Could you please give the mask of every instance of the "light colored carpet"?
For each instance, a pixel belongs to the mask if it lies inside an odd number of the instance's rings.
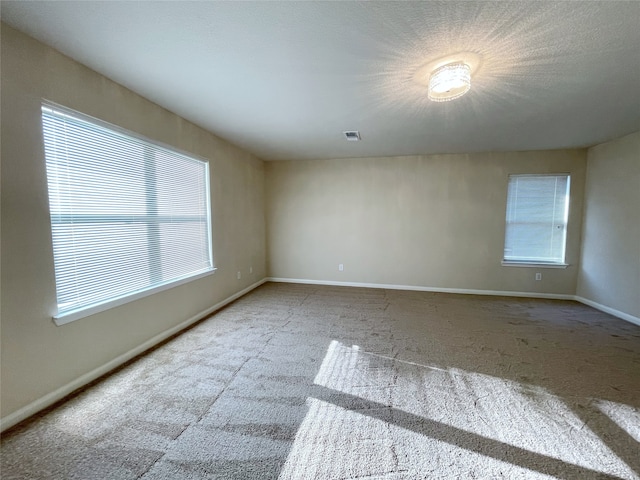
[[[572,478],[640,478],[640,328],[573,302],[267,283],[195,327],[87,389],[60,406],[7,433],[2,442],[2,479],[283,479]]]

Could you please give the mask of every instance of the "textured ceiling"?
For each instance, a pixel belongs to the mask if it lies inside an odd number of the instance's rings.
[[[543,149],[590,146],[640,129],[640,1],[530,2],[120,2],[24,2],[2,1],[2,20],[177,114],[266,159],[299,159]],[[479,54],[481,61],[472,78],[472,91],[456,101],[431,103],[415,74],[427,63],[461,51]],[[362,142],[346,142],[343,130],[360,130]]]

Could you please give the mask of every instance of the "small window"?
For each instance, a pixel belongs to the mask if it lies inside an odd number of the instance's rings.
[[[113,126],[46,102],[42,107],[42,116],[54,257],[58,312],[53,318],[59,325],[213,272],[210,228],[208,163],[141,138]]]
[[[510,263],[564,265],[569,200],[570,180],[569,175],[509,175],[506,217],[506,228],[504,254],[504,263]]]

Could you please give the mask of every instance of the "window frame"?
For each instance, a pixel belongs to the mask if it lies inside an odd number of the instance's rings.
[[[47,162],[45,143],[43,119],[44,109],[49,109],[108,130],[117,134],[130,138],[157,149],[162,150],[204,163],[204,176],[206,212],[206,226],[210,266],[207,270],[191,275],[177,278],[153,285],[112,298],[62,313],[58,312],[58,287],[57,272],[54,279],[56,291],[56,313],[52,315],[52,319],[56,325],[63,325],[137,300],[193,281],[213,275],[217,269],[215,265],[215,258],[213,254],[213,239],[211,205],[211,187],[210,160],[139,134],[121,127],[74,110],[42,98],[40,105],[40,124],[42,133],[43,157],[45,166]],[[49,209],[49,231],[52,236],[51,253],[53,259],[53,235],[54,219]],[[49,179],[47,174],[47,196],[48,208],[51,208],[50,202]],[[101,217],[106,218],[119,216],[115,214],[96,214],[96,218]],[[154,182],[153,189],[158,186]]]
[[[505,227],[503,239],[503,254],[501,262],[501,266],[514,267],[527,267],[540,268],[565,269],[571,265],[566,262],[568,237],[568,229],[570,217],[571,185],[571,173],[559,172],[557,173],[520,173],[508,174],[507,178],[507,182],[505,212]],[[562,261],[554,261],[534,260],[530,261],[524,260],[510,260],[505,258],[504,253],[504,247],[506,247],[508,225],[509,225],[507,215],[509,207],[509,187],[512,177],[533,177],[537,178],[544,177],[558,177],[561,176],[567,176],[567,198],[565,207],[566,211],[566,220],[564,224],[565,236],[564,234],[563,255]]]

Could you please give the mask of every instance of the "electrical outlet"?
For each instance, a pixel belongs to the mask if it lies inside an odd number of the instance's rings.
[[[535,280],[538,281],[542,280],[542,274],[540,273],[536,273],[535,276]]]
[[[340,271],[344,271],[344,266],[343,264],[339,264],[338,266],[338,270]]]
[[[252,274],[253,272],[253,268],[251,265],[249,268],[249,273]]]
[[[241,278],[241,273],[239,270],[237,273],[237,279],[240,280]]]

